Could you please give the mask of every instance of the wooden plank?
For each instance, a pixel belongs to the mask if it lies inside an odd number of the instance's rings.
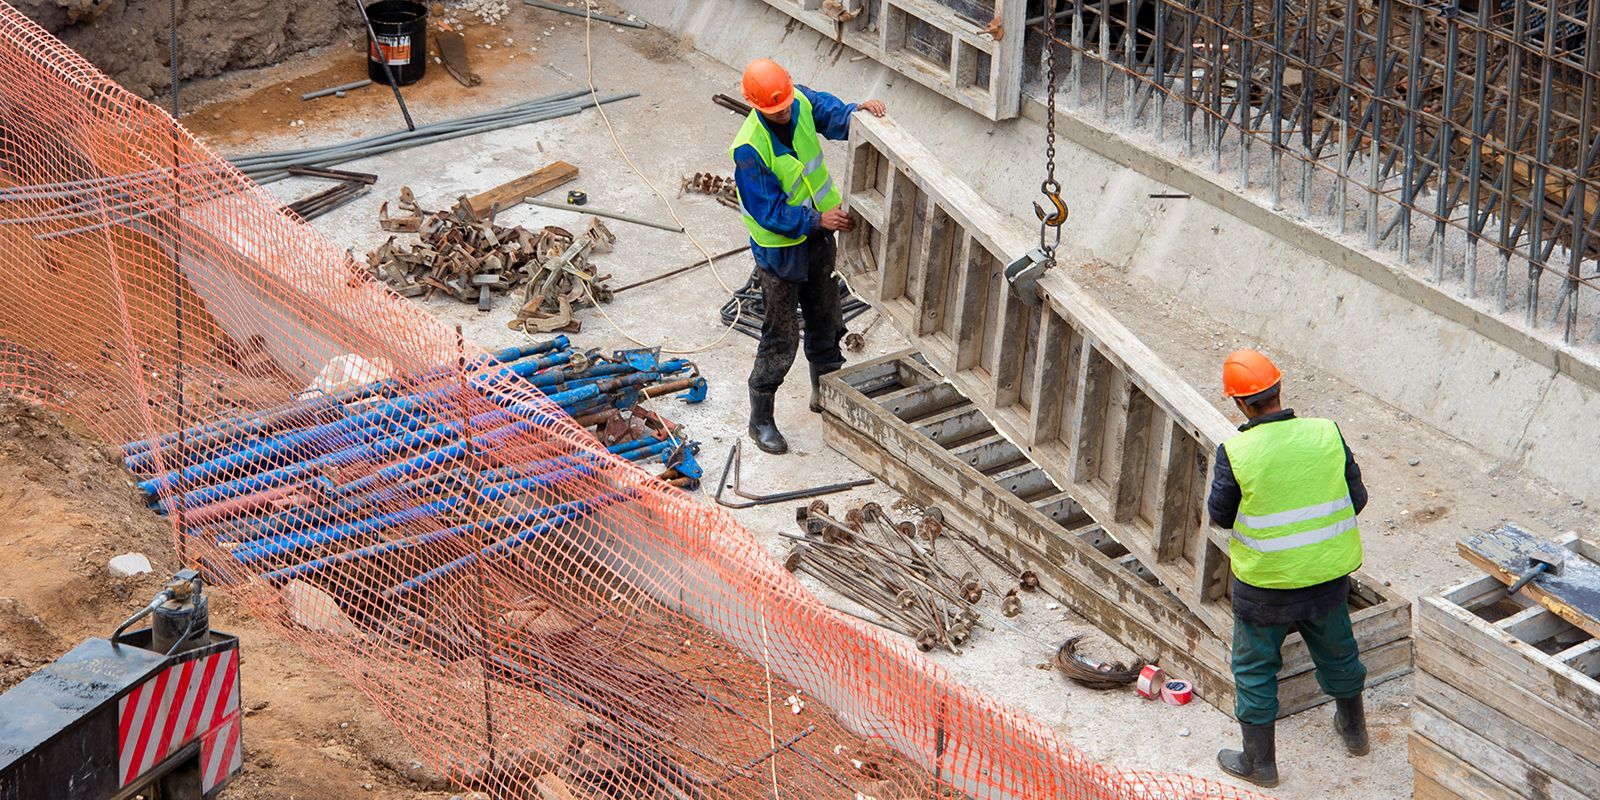
[[[1445,796],[1467,800],[1514,800],[1517,796],[1505,787],[1468,763],[1456,757],[1419,733],[1414,732],[1409,735],[1410,760],[1416,774],[1425,776],[1447,792]]]
[[[1576,631],[1575,627],[1541,606],[1535,606],[1493,623],[1496,627],[1524,641],[1535,644],[1562,633]]]
[[[1458,542],[1458,550],[1465,559],[1507,585],[1514,583],[1529,567],[1529,553],[1561,556],[1562,568],[1560,575],[1542,574],[1526,585],[1521,591],[1563,619],[1593,636],[1600,636],[1600,565],[1562,547],[1556,542],[1540,539],[1509,523],[1491,531],[1466,537]]]
[[[1529,728],[1523,721],[1498,711],[1467,696],[1436,676],[1420,671],[1413,678],[1418,711],[1425,708],[1432,714],[1446,718],[1459,727],[1483,737],[1510,756],[1525,764],[1528,770],[1550,776],[1574,787],[1590,786],[1600,787],[1600,766]],[[1430,726],[1414,716],[1412,726],[1458,756],[1471,756],[1468,752],[1451,744],[1449,738],[1426,730]],[[1537,785],[1537,779],[1529,784]]]
[[[1036,446],[1057,440],[1058,435],[1064,388],[1068,385],[1063,356],[1067,351],[1072,334],[1071,328],[1055,314],[1046,312],[1041,317],[1033,363],[1028,366],[1033,375],[1029,408],[1029,445]]]
[[[578,167],[567,162],[558,160],[539,169],[468,198],[467,203],[473,214],[481,218],[487,218],[492,214],[502,212],[523,202],[525,197],[538,195],[575,180],[579,173]]]
[[[1491,788],[1512,797],[1523,798],[1537,797],[1543,800],[1591,800],[1592,796],[1577,790],[1558,778],[1570,775],[1554,775],[1528,763],[1501,746],[1515,744],[1502,739],[1491,740],[1465,727],[1424,703],[1419,703],[1412,710],[1412,730],[1443,752],[1484,775],[1493,784]]]
[[[1557,653],[1555,659],[1592,678],[1600,678],[1600,639],[1589,639]]]
[[[1589,760],[1600,762],[1600,683],[1498,629],[1471,613],[1435,596],[1420,599],[1416,641],[1416,669],[1434,675],[1465,694],[1502,713],[1523,720],[1530,729]]]

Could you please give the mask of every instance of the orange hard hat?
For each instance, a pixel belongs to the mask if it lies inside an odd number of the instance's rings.
[[[1248,398],[1274,388],[1281,382],[1282,374],[1273,362],[1261,353],[1248,349],[1235,350],[1228,356],[1223,365],[1223,383],[1226,396],[1237,398]]]
[[[793,100],[794,86],[791,76],[780,64],[768,58],[757,58],[744,69],[742,80],[742,90],[744,97],[758,110],[767,113],[776,113],[788,107]]]

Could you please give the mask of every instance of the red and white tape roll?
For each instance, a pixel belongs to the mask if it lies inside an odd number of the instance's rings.
[[[1160,699],[1162,691],[1162,687],[1165,682],[1165,676],[1163,670],[1157,665],[1149,664],[1142,669],[1136,684],[1136,690],[1139,696],[1145,699]]]
[[[1180,680],[1169,680],[1162,683],[1161,694],[1162,700],[1168,704],[1177,705],[1186,705],[1192,700],[1192,687],[1188,682]]]

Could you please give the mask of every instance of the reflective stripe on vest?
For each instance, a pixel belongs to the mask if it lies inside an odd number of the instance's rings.
[[[752,111],[745,121],[729,150],[730,156],[740,147],[747,144],[753,147],[783,188],[789,205],[825,212],[837,207],[841,201],[825,163],[810,101],[797,91],[792,111],[795,128],[792,141],[794,154],[776,155],[771,134],[758,112]],[[763,247],[783,247],[796,245],[806,241],[806,236],[789,237],[764,229],[746,207],[741,196],[738,202],[742,217],[753,241]]]
[[[1362,558],[1358,524],[1344,475],[1344,444],[1336,425],[1327,419],[1290,419],[1258,425],[1223,443],[1242,495],[1230,545],[1233,572],[1245,583],[1264,588],[1301,588],[1337,578],[1356,570]]]

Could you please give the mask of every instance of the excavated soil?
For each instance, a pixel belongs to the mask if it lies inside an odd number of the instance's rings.
[[[113,450],[94,443],[70,421],[18,400],[0,400],[0,512],[7,521],[0,535],[0,690],[6,690],[90,636],[107,636],[123,618],[151,598],[177,566],[168,521],[147,510]],[[364,797],[393,800],[451,797],[442,780],[416,761],[394,727],[355,688],[247,615],[223,594],[211,594],[213,627],[241,637],[245,769],[226,794],[235,800]],[[152,574],[121,579],[110,576],[107,560],[124,552],[144,552],[155,566]]]

